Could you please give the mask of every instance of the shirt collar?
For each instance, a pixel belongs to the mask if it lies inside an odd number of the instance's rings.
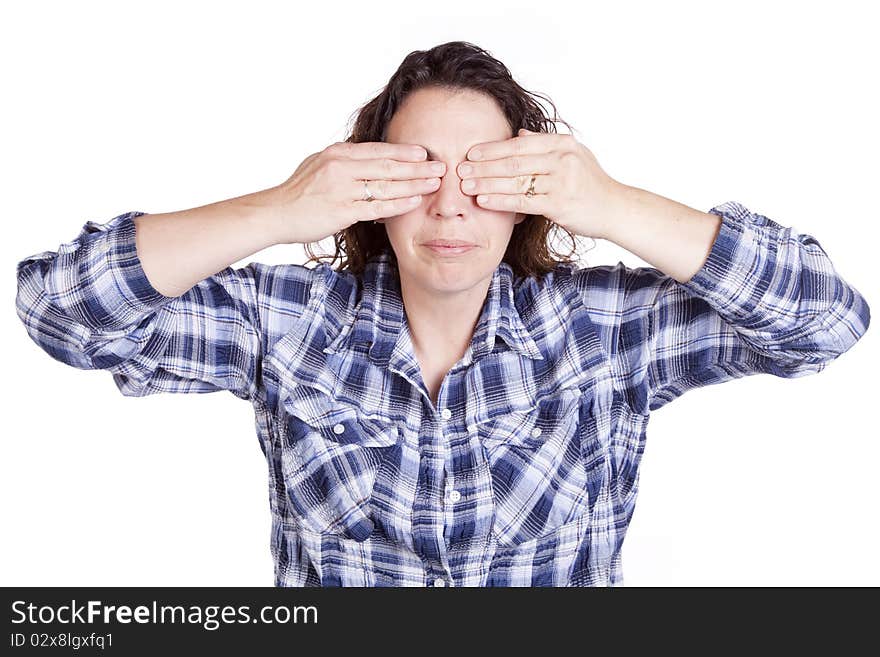
[[[386,364],[402,338],[408,334],[397,268],[391,254],[386,249],[370,258],[365,266],[362,295],[354,310],[354,318],[348,330],[343,326],[335,337],[328,336],[328,343],[323,352],[335,353],[346,344],[371,343],[369,355],[376,364]],[[493,274],[470,347],[471,358],[475,360],[494,351],[495,337],[499,337],[513,350],[528,358],[543,360],[543,356],[525,325],[514,303],[513,270],[507,262],[501,262]]]

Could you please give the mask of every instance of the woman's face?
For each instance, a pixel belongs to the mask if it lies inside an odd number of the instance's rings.
[[[454,92],[436,88],[425,88],[410,94],[396,112],[388,126],[386,142],[422,145],[429,151],[429,158],[444,161],[447,168],[436,191],[423,195],[421,203],[414,209],[402,214],[378,220],[385,225],[389,239],[396,256],[401,277],[430,292],[453,292],[466,290],[490,277],[503,258],[515,224],[526,216],[518,213],[483,209],[476,203],[476,195],[464,194],[457,166],[465,161],[469,149],[479,143],[509,139],[512,135],[506,119],[493,98],[470,90]],[[439,253],[425,246],[425,242],[442,239],[463,240],[477,246],[461,254]]]

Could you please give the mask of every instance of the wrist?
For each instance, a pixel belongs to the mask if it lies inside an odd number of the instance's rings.
[[[627,208],[633,201],[633,197],[638,189],[612,179],[610,179],[606,188],[604,220],[593,232],[595,237],[619,244],[624,235],[628,213]]]
[[[264,248],[280,244],[289,243],[283,232],[284,224],[278,210],[278,188],[273,186],[250,194],[245,195],[236,199],[245,209],[245,215],[255,235],[259,236],[261,243],[265,244]]]

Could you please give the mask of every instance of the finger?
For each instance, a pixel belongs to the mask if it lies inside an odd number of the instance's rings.
[[[462,181],[461,186],[463,192],[470,195],[485,194],[522,194],[527,190],[531,181],[531,175],[510,177],[491,177],[469,178]],[[535,193],[549,193],[550,175],[535,175]]]
[[[400,161],[389,158],[381,158],[379,159],[342,160],[343,166],[347,167],[352,180],[384,180],[399,179],[397,180],[424,178],[444,175],[446,170],[445,162],[437,161],[411,162]]]
[[[476,197],[478,205],[486,209],[501,211],[513,211],[528,214],[541,214],[546,215],[550,214],[550,197],[546,194],[537,194],[533,196],[526,196],[522,194],[513,195],[501,194],[481,194]]]
[[[563,147],[564,138],[568,135],[562,135],[555,133],[530,133],[504,140],[480,143],[471,147],[468,152],[467,159],[473,161],[493,160],[519,154],[528,154],[546,152]]]
[[[387,200],[435,192],[439,188],[440,180],[437,176],[430,178],[420,178],[412,180],[393,180],[371,179],[367,180],[367,186],[371,195],[376,199]],[[363,179],[351,183],[351,191],[349,198],[362,201],[366,191]]]
[[[345,142],[335,143],[327,149],[335,155],[360,160],[389,158],[397,160],[410,161],[426,160],[427,153],[423,146],[415,144],[400,144],[384,142]]]
[[[397,199],[385,200],[363,201],[356,201],[350,205],[351,216],[356,218],[357,221],[366,221],[395,216],[412,210],[417,207],[422,199],[421,195]]]
[[[548,174],[552,172],[554,158],[551,154],[542,152],[537,154],[519,154],[494,160],[473,162],[469,161],[460,163],[457,169],[459,175],[462,179],[478,177],[511,177],[536,174]]]

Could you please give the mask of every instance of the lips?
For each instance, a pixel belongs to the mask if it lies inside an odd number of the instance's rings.
[[[476,244],[462,240],[448,239],[444,239],[442,240],[434,240],[423,243],[427,246],[444,247],[465,247],[474,246]]]
[[[424,244],[425,248],[440,257],[445,258],[456,258],[464,255],[472,251],[477,248],[474,244],[462,241],[448,240],[435,240]],[[449,247],[448,244],[455,244]]]

